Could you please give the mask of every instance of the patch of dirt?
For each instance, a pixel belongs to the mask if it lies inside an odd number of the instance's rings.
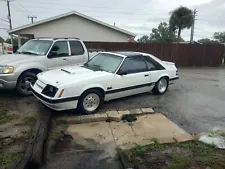
[[[13,93],[8,93],[0,91],[1,92],[0,101],[0,169],[4,169],[16,160],[18,160],[21,155],[24,151],[27,143],[29,139],[32,134],[32,129],[36,121],[41,104],[33,97],[21,97],[17,96]]]
[[[215,148],[214,146],[209,145],[196,141],[190,141],[190,142],[170,144],[160,145],[156,143],[151,145],[145,146],[138,146],[131,150],[127,150],[120,152],[125,160],[123,160],[125,164],[132,168],[139,169],[198,169],[225,169],[225,160],[224,158],[225,154],[225,150]]]

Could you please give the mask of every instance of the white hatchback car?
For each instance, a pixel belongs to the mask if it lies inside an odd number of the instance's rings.
[[[94,113],[104,101],[108,101],[114,99],[151,91],[158,94],[164,94],[167,90],[170,81],[178,79],[178,72],[174,63],[162,61],[159,59],[149,54],[134,52],[117,52],[113,53],[109,52],[103,52],[98,54],[82,66],[68,66],[64,68],[49,71],[38,74],[38,79],[35,83],[31,84],[32,91],[35,96],[48,107],[58,111],[78,108],[83,112],[89,114]]]

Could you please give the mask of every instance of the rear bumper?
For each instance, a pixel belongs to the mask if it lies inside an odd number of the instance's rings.
[[[37,92],[31,87],[31,88],[33,95],[45,105],[50,108],[57,111],[68,110],[77,108],[78,100],[79,99],[74,98],[73,100],[71,99],[64,99],[66,98],[60,99],[54,99],[48,98]]]

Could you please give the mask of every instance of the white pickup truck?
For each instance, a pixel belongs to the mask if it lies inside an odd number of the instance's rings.
[[[89,53],[84,43],[80,39],[74,38],[36,38],[38,39],[33,39],[24,44],[17,52],[13,54],[3,55],[0,56],[0,89],[16,89],[20,94],[25,95],[30,95],[31,93],[30,83],[36,79],[36,75],[41,72],[69,65],[80,65],[88,61],[96,52]]]

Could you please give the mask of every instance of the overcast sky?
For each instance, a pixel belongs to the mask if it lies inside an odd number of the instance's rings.
[[[225,0],[93,0],[30,0],[15,0],[10,2],[13,28],[30,23],[28,16],[29,15],[37,16],[36,21],[64,13],[74,10],[113,25],[115,23],[119,27],[139,35],[140,36],[145,34],[150,35],[152,28],[157,27],[160,22],[168,22],[169,18],[169,12],[182,5],[192,9],[196,8],[198,12],[196,23],[195,40],[202,38],[212,38],[213,33],[217,31],[225,31]],[[7,18],[7,11],[6,2],[0,2],[0,28],[8,28],[7,22],[1,20]],[[184,30],[181,35],[185,40],[189,40],[190,34],[190,30]],[[0,36],[7,37],[7,33],[4,29],[0,29]]]

